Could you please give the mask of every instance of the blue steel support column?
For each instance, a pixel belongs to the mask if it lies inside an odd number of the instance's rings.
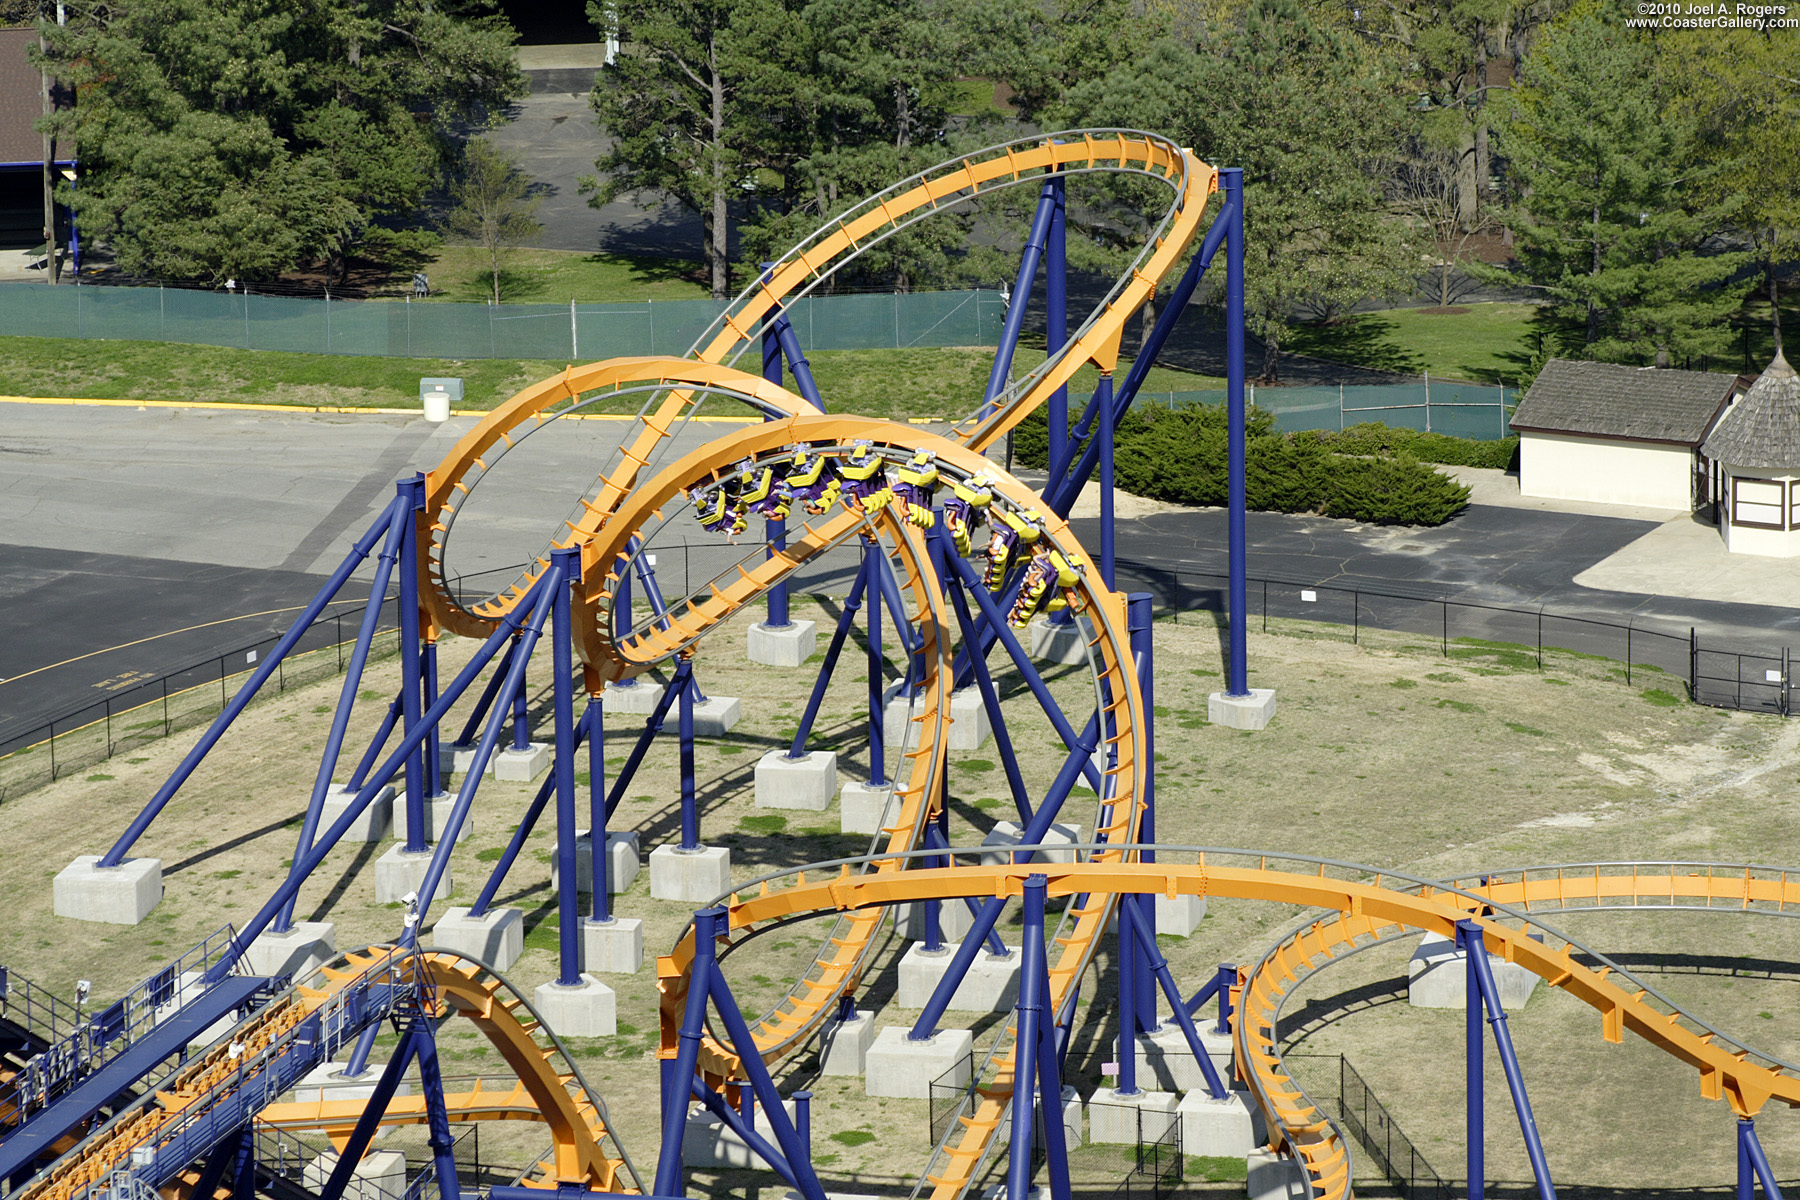
[[[1051,192],[1053,207],[1045,258],[1046,293],[1046,335],[1048,356],[1053,357],[1067,344],[1066,221],[1066,181],[1056,174],[1047,186]],[[1048,441],[1048,462],[1053,465],[1068,459],[1068,389],[1066,384],[1052,392],[1047,401]],[[1068,620],[1066,610],[1059,617]]]
[[[623,641],[630,636],[634,624],[632,612],[632,576],[628,558],[621,556],[615,565],[617,575],[616,592],[613,604],[613,634],[615,642]],[[635,678],[630,682],[637,683]]]
[[[810,1103],[814,1093],[808,1090],[800,1090],[793,1093],[791,1097],[796,1106],[796,1115],[795,1119],[796,1131],[807,1160],[811,1160],[811,1136]]]
[[[522,677],[520,685],[511,698],[512,722],[512,738],[511,749],[518,751],[529,751],[529,703],[526,685]]]
[[[1128,630],[1143,699],[1143,712],[1154,714],[1153,595],[1139,592],[1130,594],[1127,599]],[[1144,730],[1146,760],[1140,767],[1142,809],[1139,815],[1138,842],[1149,846],[1155,842],[1155,772],[1154,723],[1152,719]],[[1155,988],[1146,975],[1140,982],[1139,996],[1143,1007],[1143,1027],[1148,1033],[1160,1028]],[[1144,928],[1154,934],[1156,926],[1155,896],[1146,893],[1125,897],[1126,902],[1135,901]],[[1156,854],[1152,847],[1138,851],[1139,862],[1155,862]]]
[[[1466,1070],[1466,1103],[1468,1194],[1469,1200],[1485,1200],[1485,1160],[1484,1039],[1480,983],[1474,963],[1485,950],[1478,937],[1476,951],[1466,954],[1465,1008]],[[1468,947],[1459,923],[1456,940],[1466,951]]]
[[[487,913],[501,884],[510,870],[525,842],[529,837],[555,789],[557,774],[553,767],[545,775],[534,798],[517,826],[508,845],[490,873],[487,881],[470,910],[471,916],[480,917]]]
[[[440,1200],[461,1200],[462,1194],[457,1176],[453,1139],[444,1098],[443,1083],[432,1024],[427,1020],[419,1020],[414,1041],[414,1052],[419,1065],[421,1088],[425,1099],[428,1129],[428,1143],[431,1149]]]
[[[1023,909],[1022,956],[1014,1051],[1013,1090],[1011,1100],[1011,1140],[1007,1179],[1007,1196],[1028,1197],[1031,1188],[1034,1117],[1042,1012],[1044,1005],[1044,910],[1047,876],[1032,873],[1023,881],[1022,904]],[[1060,1097],[1044,1097],[1044,1103],[1055,1106],[1055,1112],[1044,1112],[1046,1126],[1054,1118],[1060,1127]]]
[[[598,700],[591,698],[585,715],[589,761],[590,844],[592,889],[590,914],[593,922],[609,923],[613,920],[610,908],[610,857],[607,842],[607,811],[604,782],[604,724],[603,707]]]
[[[679,716],[678,721],[681,823],[682,834],[679,849],[694,850],[701,846],[695,787],[694,734],[693,714],[695,685],[691,673],[691,659],[684,654],[683,663],[688,669],[686,678],[679,694]]]
[[[413,1049],[418,1033],[418,1023],[410,1020],[401,1030],[399,1042],[376,1084],[367,1105],[355,1125],[348,1141],[340,1150],[338,1161],[323,1187],[319,1189],[320,1200],[340,1200],[370,1144],[388,1105],[395,1093],[413,1056]]]
[[[357,542],[254,673],[248,679],[114,845],[102,857],[97,866],[117,867],[131,848],[266,681],[313,622],[336,595],[403,508],[398,498]]]
[[[796,1189],[805,1200],[827,1200],[804,1146],[800,1144],[797,1131],[787,1116],[781,1097],[760,1055],[740,1009],[721,972],[716,968],[708,972],[708,991],[731,1045],[737,1050],[751,1086],[762,1106],[771,1132],[794,1173]],[[716,922],[724,922],[726,915],[724,909],[712,909]]]
[[[434,797],[443,794],[441,762],[439,751],[440,741],[439,728],[435,723],[430,729],[423,747],[425,766],[426,795]],[[436,639],[432,637],[427,639],[424,646],[422,663],[423,707],[428,709],[436,702],[438,691],[438,656]]]
[[[1107,589],[1115,590],[1116,533],[1115,529],[1114,476],[1114,443],[1115,423],[1113,407],[1113,378],[1111,372],[1103,372],[1099,378],[1095,393],[1098,403],[1098,422],[1097,439],[1099,446],[1101,575]]]
[[[1220,186],[1230,207],[1226,242],[1227,254],[1226,327],[1228,437],[1228,534],[1229,566],[1227,695],[1248,696],[1246,639],[1247,630],[1245,503],[1245,350],[1244,342],[1245,264],[1243,213],[1243,173],[1241,167],[1220,170]]]
[[[1217,969],[1217,979],[1219,984],[1218,999],[1218,1019],[1215,1030],[1219,1035],[1231,1035],[1231,986],[1236,982],[1237,968],[1235,964],[1221,963]]]
[[[1782,1194],[1771,1166],[1756,1134],[1753,1120],[1744,1120],[1740,1125],[1739,1135],[1740,1157],[1747,1157],[1761,1183],[1767,1200],[1781,1200]]]
[[[980,641],[961,588],[952,583],[947,588],[975,681],[990,719],[997,755],[1002,765],[1021,824],[1031,821],[1032,811],[1010,734],[985,657],[980,651]],[[940,552],[940,578],[947,580],[951,578],[949,565],[941,557],[956,553],[954,546],[937,537],[932,543]]]
[[[1755,1179],[1754,1170],[1749,1151],[1749,1138],[1754,1136],[1754,1122],[1748,1118],[1739,1118],[1737,1122],[1736,1137],[1737,1167],[1736,1200],[1754,1200]]]
[[[578,894],[574,769],[575,734],[573,708],[571,589],[579,585],[582,568],[580,547],[567,547],[552,550],[553,569],[561,576],[554,591],[552,640],[553,680],[554,762],[557,778],[556,788],[559,936],[559,985],[572,986],[581,984],[581,915]]]
[[[400,559],[400,589],[399,605],[402,713],[402,733],[409,738],[420,721],[422,692],[420,681],[420,634],[418,589],[417,522],[413,514],[423,506],[424,477],[420,474],[398,482],[396,487],[402,510],[403,534]],[[411,854],[426,851],[423,752],[416,745],[405,760],[404,775],[405,850]]]
[[[1133,921],[1134,933],[1155,978],[1160,984],[1174,1011],[1175,1018],[1201,1070],[1213,1098],[1221,1100],[1228,1098],[1229,1093],[1199,1036],[1198,1031],[1182,1001],[1171,971],[1155,940],[1153,924],[1146,923],[1141,908]]]
[[[662,1060],[662,1137],[653,1193],[666,1197],[685,1195],[681,1150],[692,1081],[705,1031],[705,1009],[711,975],[716,969],[716,919],[725,910],[713,908],[697,911],[694,918],[695,954],[688,974],[688,986],[675,1060]]]
[[[884,787],[889,782],[885,768],[885,721],[883,693],[883,657],[881,647],[881,605],[878,573],[881,569],[876,557],[881,553],[878,543],[870,541],[864,543],[863,568],[866,592],[872,587],[878,590],[867,598],[867,666],[870,749],[870,787]]]
[[[513,640],[484,689],[462,730],[456,739],[456,745],[469,745],[477,735],[482,723],[494,701],[502,680],[508,673],[512,657],[516,650],[517,639]]]
[[[244,952],[280,910],[290,902],[303,880],[315,870],[372,802],[378,791],[401,769],[406,756],[417,750],[425,732],[420,728],[402,739],[400,747],[384,761],[303,859],[296,859],[294,869],[254,916],[240,927],[228,950],[207,969],[205,979],[209,984],[228,976]],[[500,647],[518,629],[522,614],[516,610],[503,617],[498,628],[482,644],[430,711],[422,716],[426,725],[442,719],[498,652]]]
[[[1118,963],[1118,1001],[1119,1019],[1117,1092],[1127,1096],[1139,1094],[1136,1069],[1137,1043],[1140,1003],[1137,996],[1139,976],[1135,943],[1130,931],[1129,896],[1120,896],[1115,906],[1115,944]]]
[[[390,520],[355,645],[346,668],[344,680],[298,840],[295,861],[304,856],[317,832],[323,806],[340,754],[368,655],[379,623],[380,614],[402,539],[403,516]],[[279,916],[275,924],[275,932],[287,932],[292,927],[293,907],[291,903]]]
[[[1038,1058],[1038,1076],[1039,1106],[1043,1115],[1045,1148],[1051,1200],[1070,1200],[1071,1193],[1067,1157],[1067,1134],[1063,1122],[1062,1091],[1062,1070],[1068,1044],[1065,1039],[1059,1046],[1055,1015],[1046,1010],[1040,1022]],[[1040,954],[1041,986],[1040,996],[1049,997],[1047,963]],[[1072,1020],[1072,1004],[1067,1011]]]
[[[1478,984],[1481,1003],[1485,1009],[1515,1108],[1541,1200],[1555,1200],[1555,1191],[1504,1011],[1488,960],[1479,925],[1469,919],[1458,923],[1459,938],[1465,950],[1473,977]],[[1470,1007],[1475,1007],[1472,995],[1468,1000]]]
[[[822,665],[787,756],[792,759],[804,758],[806,754],[805,746],[844,644],[859,612],[867,579],[866,567],[860,566],[846,598]]]
[[[608,814],[615,810],[655,737],[661,733],[669,710],[689,683],[691,676],[691,658],[680,657],[670,681],[664,688],[625,762],[614,779],[608,794],[607,805]]]
[[[1040,192],[1040,198],[1021,258],[1020,266],[998,344],[981,411],[986,416],[996,399],[1006,387],[1032,288],[1056,208],[1055,184],[1047,181]]]
[[[439,835],[437,847],[421,881],[416,915],[420,923],[436,894],[439,882],[447,870],[457,837],[465,822],[486,769],[502,732],[503,714],[495,713],[484,733]],[[553,611],[555,594],[561,590],[560,566],[554,566],[543,577],[544,588],[535,594],[520,650],[510,670],[508,686],[522,688],[530,657],[543,628]],[[568,778],[568,771],[552,772],[552,777]]]
[[[762,334],[762,373],[764,379],[777,385],[783,384],[782,348],[776,332],[776,321],[786,321],[785,314],[778,314],[775,321],[766,322]],[[767,625],[772,628],[787,628],[791,623],[787,582],[783,580],[773,585],[768,591],[768,612]],[[772,558],[776,550],[785,549],[785,521],[778,518],[771,518],[766,521],[765,531]],[[762,267],[766,273],[773,264],[765,263]],[[771,414],[764,420],[775,420]]]
[[[346,783],[348,789],[354,791],[360,789],[368,772],[376,763],[399,718],[401,706],[401,699],[397,694],[388,706],[383,720],[358,765]]]

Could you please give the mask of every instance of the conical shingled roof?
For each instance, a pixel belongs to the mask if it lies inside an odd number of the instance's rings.
[[[1779,353],[1745,394],[1720,420],[1702,445],[1707,458],[1736,467],[1800,471],[1800,377]]]

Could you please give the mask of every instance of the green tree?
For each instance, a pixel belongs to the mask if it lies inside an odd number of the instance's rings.
[[[671,197],[702,218],[713,296],[723,300],[731,295],[729,231],[732,201],[755,187],[759,171],[779,170],[786,145],[780,126],[804,100],[805,80],[797,66],[805,60],[805,38],[795,36],[795,7],[781,0],[609,0],[588,5],[594,23],[615,26],[624,48],[598,75],[589,101],[612,147],[594,164],[599,174],[583,181],[595,207],[632,192],[651,192]]]
[[[1748,258],[1742,253],[1701,253],[1743,203],[1712,186],[1715,171],[1699,158],[1698,117],[1659,86],[1654,43],[1591,5],[1583,5],[1548,28],[1525,64],[1497,129],[1517,196],[1508,220],[1515,231],[1518,274],[1549,297],[1557,315],[1581,328],[1588,357],[1629,361],[1653,355],[1657,365],[1666,367],[1682,356],[1719,352],[1730,338],[1726,322],[1739,303],[1738,294],[1721,286]]]
[[[754,181],[754,212],[743,225],[744,257],[752,263],[773,258],[837,213],[953,153],[947,102],[955,76],[967,66],[970,40],[961,9],[924,0],[809,0],[791,34],[804,49],[797,86],[780,94],[788,109],[768,125],[785,143],[779,157]],[[956,276],[962,264],[968,217],[938,217],[892,235],[857,258],[832,280],[836,283],[877,282],[904,291],[922,283],[946,283]],[[975,119],[964,126],[983,126],[992,120]]]
[[[1073,122],[1129,125],[1171,133],[1214,165],[1243,167],[1246,196],[1246,304],[1248,329],[1263,342],[1262,380],[1277,380],[1282,341],[1303,306],[1329,312],[1404,286],[1410,273],[1399,227],[1387,218],[1377,185],[1399,145],[1404,115],[1390,63],[1359,39],[1320,23],[1291,0],[1254,0],[1241,27],[1213,31],[1197,48],[1165,38],[1138,61],[1073,89],[1063,110]]]
[[[91,5],[72,0],[85,19],[47,30],[55,72],[75,83],[79,104],[58,119],[83,161],[83,185],[69,196],[86,228],[110,243],[122,268],[133,273],[212,280],[268,278],[303,262],[323,260],[341,274],[352,251],[387,253],[416,243],[419,235],[406,232],[453,154],[452,128],[483,120],[525,89],[512,54],[513,31],[483,0],[316,0],[303,6],[264,0],[117,0]]]
[[[542,227],[534,215],[543,197],[531,193],[531,181],[513,160],[490,146],[487,142],[477,139],[468,144],[462,170],[450,187],[451,207],[445,219],[449,231],[477,243],[488,258],[494,304],[501,303],[501,275],[508,250],[541,232]]]
[[[1785,33],[1739,28],[1706,38],[1669,38],[1662,48],[1662,78],[1683,107],[1699,115],[1705,157],[1720,167],[1713,179],[1715,200],[1737,194],[1744,199],[1735,221],[1749,235],[1761,278],[1759,286],[1770,305],[1771,332],[1776,350],[1781,351],[1780,281],[1784,271],[1800,261],[1800,80],[1795,77]]]

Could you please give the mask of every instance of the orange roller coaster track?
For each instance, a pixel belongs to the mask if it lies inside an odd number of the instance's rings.
[[[1736,1115],[1753,1116],[1772,1100],[1800,1108],[1800,1069],[1732,1040],[1531,914],[1536,911],[1639,906],[1782,913],[1800,903],[1800,876],[1776,869],[1623,864],[1530,870],[1470,890],[1359,866],[1296,856],[1158,846],[1159,854],[1198,852],[1196,863],[1125,861],[1137,847],[1097,847],[1109,856],[1082,863],[953,867],[884,872],[808,868],[791,887],[762,886],[755,896],[734,895],[727,907],[727,928],[751,936],[760,925],[815,913],[852,913],[930,899],[1020,896],[1026,876],[1045,875],[1050,898],[1090,896],[1085,913],[1099,914],[1122,894],[1240,898],[1326,910],[1279,941],[1241,978],[1241,1000],[1234,1026],[1234,1058],[1268,1120],[1273,1145],[1289,1148],[1307,1171],[1313,1196],[1335,1200],[1352,1196],[1349,1151],[1339,1130],[1294,1081],[1281,1060],[1276,1029],[1281,1003],[1302,981],[1335,959],[1374,941],[1424,932],[1452,935],[1459,920],[1476,920],[1489,953],[1516,963],[1598,1011],[1605,1040],[1619,1042],[1628,1031],[1697,1071],[1705,1098],[1727,1100]],[[1012,1083],[1004,1068],[974,1118],[965,1118],[967,1151],[951,1155],[951,1169],[928,1179],[934,1200],[952,1200],[966,1190],[983,1148],[999,1124]],[[1052,970],[1052,1006],[1061,1002],[1077,977]],[[665,978],[678,980],[689,958],[679,952],[662,962]],[[680,1012],[663,1006],[665,1045],[679,1025]]]

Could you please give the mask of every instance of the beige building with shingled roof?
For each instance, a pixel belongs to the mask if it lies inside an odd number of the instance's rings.
[[[1800,557],[1800,377],[1779,353],[1746,392],[1717,422],[1703,443],[1703,454],[1716,465],[1719,478],[1718,526],[1729,552],[1780,557]]]

